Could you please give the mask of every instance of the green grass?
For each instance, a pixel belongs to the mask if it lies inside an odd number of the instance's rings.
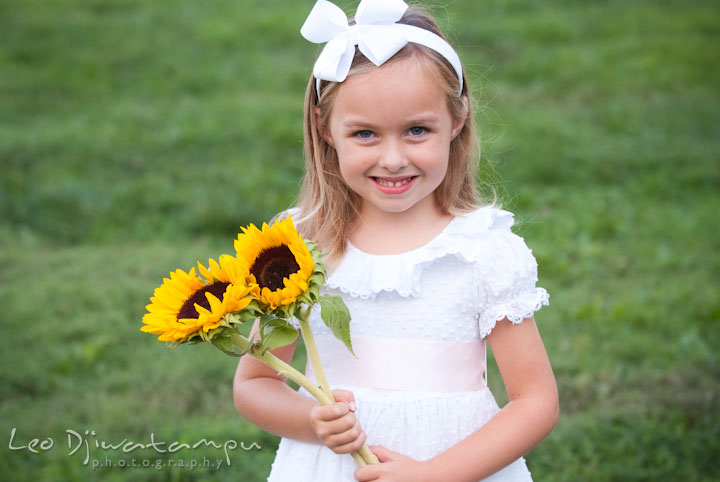
[[[235,361],[202,345],[168,350],[138,329],[150,293],[171,270],[230,251],[238,226],[264,220],[293,203],[302,173],[302,96],[317,48],[303,40],[297,31],[313,2],[82,0],[0,2],[0,300],[5,347],[0,352],[0,433],[8,440],[16,427],[15,447],[51,437],[55,445],[47,451],[1,449],[0,462],[8,480],[56,481],[61,480],[265,480],[278,441],[242,420],[232,406],[231,381]],[[484,156],[506,207],[518,213],[519,228],[539,260],[541,285],[551,291],[551,306],[538,313],[538,322],[557,376],[562,415],[556,431],[526,458],[538,481],[717,480],[720,451],[720,364],[720,305],[717,213],[720,209],[720,26],[713,1],[532,2],[527,0],[432,2],[464,59],[477,95]],[[96,432],[86,440],[116,444],[125,439],[148,444],[151,432],[161,441],[234,440],[260,444],[262,450],[232,450],[230,468],[95,468],[83,465],[82,451],[69,456],[67,430]],[[139,450],[131,455],[168,460],[222,458],[220,449],[199,448],[166,455]],[[501,402],[505,396],[495,365],[491,366],[491,385]],[[93,457],[118,461],[130,455],[95,448]]]

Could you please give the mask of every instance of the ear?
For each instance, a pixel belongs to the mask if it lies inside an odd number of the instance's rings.
[[[468,97],[464,95],[461,98],[463,105],[462,111],[461,111],[459,116],[453,120],[452,131],[452,139],[454,140],[457,136],[462,130],[465,125],[467,118],[469,114],[469,110]]]
[[[323,121],[322,122],[321,110],[319,106],[314,107],[315,124],[317,127],[319,135],[329,144],[334,148],[334,144],[329,130]]]

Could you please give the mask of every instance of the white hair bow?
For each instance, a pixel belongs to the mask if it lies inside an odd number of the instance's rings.
[[[404,14],[408,6],[403,0],[362,0],[358,7],[355,18],[356,24],[351,26],[345,13],[337,6],[326,0],[318,0],[301,29],[302,36],[313,43],[327,43],[316,61],[313,72],[317,80],[317,90],[319,96],[321,80],[340,82],[344,81],[348,74],[355,52],[355,45],[375,65],[380,66],[395,54],[409,42],[420,44],[435,50],[448,60],[456,71],[462,93],[462,68],[459,58],[453,48],[439,36],[427,30],[414,26],[396,23]]]

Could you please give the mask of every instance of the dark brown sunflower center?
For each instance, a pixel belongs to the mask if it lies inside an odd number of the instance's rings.
[[[274,291],[284,288],[284,284],[283,279],[300,270],[300,268],[294,256],[288,246],[283,245],[271,248],[264,251],[258,256],[250,270],[255,277],[259,286],[262,288],[266,287],[272,291]]]
[[[229,283],[223,282],[216,282],[204,287],[194,293],[191,297],[187,299],[178,312],[178,319],[188,318],[191,319],[197,319],[199,315],[195,307],[195,303],[207,309],[210,309],[210,304],[206,298],[205,293],[209,292],[221,300]]]

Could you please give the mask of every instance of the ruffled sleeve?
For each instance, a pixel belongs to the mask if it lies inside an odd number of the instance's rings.
[[[515,324],[520,323],[542,307],[549,304],[549,296],[546,290],[536,286],[538,280],[536,260],[523,239],[515,234],[510,229],[513,223],[512,214],[504,211],[497,211],[483,247],[486,254],[485,259],[476,264],[479,294],[478,319],[480,336],[484,338],[491,332],[497,322],[506,318]]]

